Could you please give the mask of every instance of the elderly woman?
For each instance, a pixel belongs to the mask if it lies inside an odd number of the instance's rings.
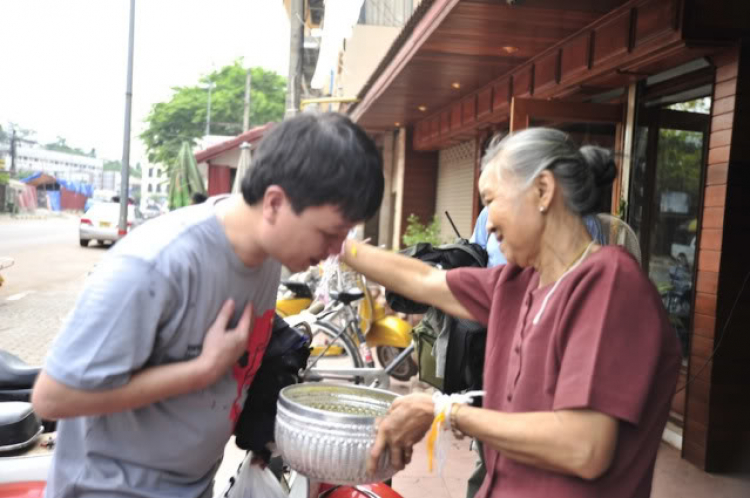
[[[581,218],[598,205],[602,190],[617,174],[611,154],[599,147],[575,147],[564,133],[552,129],[536,128],[516,133],[492,145],[486,154],[478,187],[489,210],[487,230],[495,234],[509,263],[490,269],[465,268],[445,272],[415,260],[347,240],[341,254],[347,264],[399,294],[433,305],[452,315],[476,320],[488,326],[484,378],[483,408],[454,404],[449,409],[451,428],[484,442],[487,475],[477,497],[649,497],[655,459],[676,383],[680,361],[679,347],[656,289],[632,257],[618,246],[599,246],[590,236]],[[399,399],[380,423],[370,465],[386,450],[395,466],[402,469],[410,460],[413,445],[422,439],[433,423],[435,407],[432,396],[415,394]]]

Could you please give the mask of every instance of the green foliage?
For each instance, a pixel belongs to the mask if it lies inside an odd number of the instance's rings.
[[[426,242],[435,245],[439,245],[443,243],[440,232],[440,222],[438,217],[435,215],[429,225],[423,224],[418,216],[412,213],[407,219],[407,226],[402,239],[403,244],[407,246],[411,246],[421,242]]]
[[[114,161],[108,160],[104,162],[103,169],[105,171],[121,171],[121,161]]]
[[[90,157],[96,157],[96,150],[92,148],[90,152],[86,152],[82,149],[70,146],[67,142],[65,138],[58,136],[56,142],[49,143],[44,146],[47,150],[55,151],[78,155]]]
[[[684,192],[688,194],[692,213],[696,211],[700,193],[700,178],[703,150],[703,133],[690,131],[666,129],[660,129],[658,147],[657,182],[658,187],[661,192]]]
[[[103,167],[103,171],[110,171],[121,172],[122,168],[122,163],[118,160],[114,161],[110,160],[105,160]],[[131,166],[129,175],[132,177],[136,177],[140,178],[142,176],[142,172],[140,167],[140,163],[138,163],[135,168]]]
[[[140,136],[147,148],[149,162],[169,166],[174,165],[182,145],[186,140],[192,147],[205,131],[208,97],[208,91],[204,86],[211,81],[214,86],[211,92],[211,134],[235,136],[242,132],[246,71],[240,59],[204,77],[195,86],[176,87],[170,101],[154,104],[146,120],[147,128]],[[250,123],[251,127],[282,119],[284,114],[286,86],[286,80],[275,73],[257,67],[252,69]]]
[[[6,185],[8,184],[10,179],[10,175],[8,171],[0,171],[0,186],[2,185]]]
[[[177,162],[170,172],[168,203],[169,209],[172,210],[189,205],[192,201],[192,194],[197,193],[206,194],[205,187],[189,142],[184,142],[180,151]]]

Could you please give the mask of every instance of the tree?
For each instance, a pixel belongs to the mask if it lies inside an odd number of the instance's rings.
[[[110,171],[121,172],[122,168],[122,163],[118,160],[110,161],[112,160],[105,160],[103,167],[103,171]],[[137,163],[135,167],[131,166],[130,169],[130,173],[129,173],[131,177],[141,177],[142,173],[140,163]]]
[[[140,136],[146,145],[149,162],[172,166],[176,161],[183,142],[187,141],[193,147],[196,139],[204,135],[206,122],[208,91],[203,87],[211,81],[214,86],[211,93],[211,134],[236,136],[242,132],[246,71],[240,59],[202,78],[198,85],[173,88],[174,93],[169,101],[155,104],[146,119],[147,128]],[[275,73],[257,67],[251,69],[252,78],[250,124],[255,126],[282,119],[284,114],[286,84],[285,79]]]
[[[72,154],[90,157],[96,157],[95,149],[93,149],[88,153],[81,149],[68,145],[66,139],[62,137],[58,136],[56,142],[49,143],[44,146],[47,150],[56,151]]]

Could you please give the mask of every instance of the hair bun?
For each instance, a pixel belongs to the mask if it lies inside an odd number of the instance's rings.
[[[613,182],[617,175],[617,170],[613,154],[611,150],[596,146],[588,145],[580,148],[580,152],[593,175],[594,182],[597,187],[602,188],[609,186]]]

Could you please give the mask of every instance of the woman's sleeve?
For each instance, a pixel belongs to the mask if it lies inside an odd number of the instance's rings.
[[[487,325],[489,317],[495,286],[498,279],[506,265],[502,265],[490,269],[482,268],[460,268],[448,271],[446,277],[449,289],[456,298],[472,315],[475,321]]]

